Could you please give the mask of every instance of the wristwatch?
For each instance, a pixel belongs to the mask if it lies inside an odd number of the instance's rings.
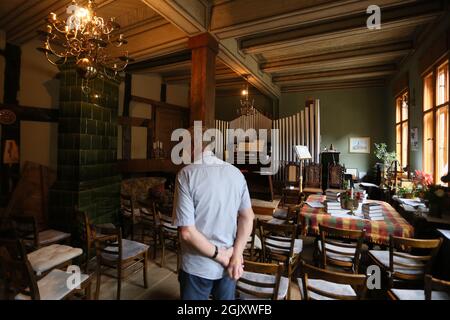
[[[212,259],[215,259],[217,257],[218,253],[218,248],[216,244],[215,246],[215,251],[213,257],[212,255]]]

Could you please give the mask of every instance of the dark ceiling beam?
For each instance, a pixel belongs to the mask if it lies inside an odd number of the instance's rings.
[[[383,45],[377,44],[379,45],[358,49],[349,49],[344,51],[328,53],[317,55],[303,56],[266,62],[261,64],[261,69],[265,72],[273,73],[292,72],[304,68],[315,68],[313,67],[323,68],[325,63],[330,63],[335,66],[344,65],[349,63],[353,64],[358,63],[370,62],[374,60],[387,59],[387,60],[401,56],[407,55],[413,47],[412,41],[406,41],[404,42],[399,42]]]
[[[170,54],[157,57],[131,64],[127,68],[127,72],[134,72],[146,70],[153,68],[189,61],[191,60],[191,50],[185,50],[183,51],[177,52]]]
[[[375,3],[371,0],[307,0],[303,1],[295,0],[283,0],[283,6],[278,1],[244,0],[235,0],[233,1],[220,1],[213,4],[211,14],[211,24],[210,29],[219,39],[233,38],[237,38],[249,35],[307,23],[360,12],[365,11],[368,6]],[[377,0],[376,4],[382,8],[406,2],[412,2],[415,0]]]
[[[348,81],[332,83],[316,83],[295,85],[283,86],[281,89],[282,93],[300,92],[315,91],[331,90],[340,89],[365,88],[379,87],[383,87],[387,84],[384,79],[375,79],[369,80]]]
[[[357,68],[353,68],[341,70],[336,70],[320,72],[283,75],[273,77],[274,82],[282,86],[292,83],[301,83],[322,82],[341,81],[353,79],[379,78],[390,75],[396,71],[396,65],[383,65],[381,66],[376,66]]]
[[[360,13],[307,24],[305,25],[280,29],[275,31],[267,32],[245,37],[239,39],[239,43],[240,49],[246,53],[259,53],[270,50],[276,50],[299,44],[326,38],[335,38],[362,32],[367,33],[368,38],[370,38],[370,32],[377,32],[377,30],[368,30],[366,23],[369,16],[365,11]],[[431,20],[444,11],[444,0],[428,0],[385,8],[381,13],[381,29],[396,28],[407,25],[411,26],[423,24]]]

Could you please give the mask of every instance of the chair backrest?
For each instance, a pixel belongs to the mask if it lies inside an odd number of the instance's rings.
[[[146,226],[152,227],[150,228],[156,227],[157,223],[156,213],[157,209],[156,210],[157,206],[155,201],[150,202],[137,200],[137,203],[139,207],[141,223]]]
[[[313,295],[322,297],[325,299],[350,300],[356,300],[363,299],[365,296],[367,287],[366,282],[367,276],[360,274],[351,274],[331,271],[312,266],[301,261],[300,271],[302,284],[302,295],[305,300],[312,300],[314,299]],[[327,291],[322,288],[310,285],[308,281],[310,279],[316,279],[330,282],[332,283],[351,286],[357,295],[355,296],[340,294],[334,290]]]
[[[322,266],[326,268],[327,262],[334,265],[353,268],[354,272],[358,274],[359,263],[361,256],[362,247],[365,236],[365,230],[353,230],[341,229],[324,226],[319,223],[319,229],[322,246],[321,251],[321,256]],[[342,256],[351,258],[351,263],[341,259],[332,259],[333,255]],[[345,238],[345,242],[341,241]],[[331,255],[327,255],[327,253],[331,253]],[[352,240],[354,241],[347,241]]]
[[[305,187],[316,188],[322,188],[322,165],[320,164],[311,163],[311,164],[305,166]]]
[[[121,193],[120,195],[120,199],[121,207],[122,214],[126,215],[133,216],[134,212],[134,202],[132,196],[130,195],[125,194]]]
[[[17,238],[12,237],[10,238],[0,238],[0,277],[5,280],[8,297],[13,299],[18,293],[29,297],[34,300],[39,300],[40,296],[36,278],[35,278],[33,270],[28,260],[26,252],[22,240]]]
[[[247,240],[246,247],[243,253],[244,257],[249,259],[252,260],[254,255],[254,251],[256,232],[257,227],[258,228],[257,223],[258,225],[258,220],[254,219],[253,223],[252,232],[250,236]]]
[[[436,291],[440,291],[445,292],[450,295],[450,281],[446,281],[434,278],[430,275],[428,274],[426,275],[425,276],[425,299],[428,300],[432,300],[433,291],[436,292]]]
[[[432,265],[442,243],[442,238],[436,239],[418,239],[390,236],[389,257],[389,268],[393,277],[405,280],[418,280],[423,279],[426,273],[431,273]]]
[[[244,275],[237,281],[236,288],[237,296],[241,293],[252,298],[278,300],[278,296],[281,277],[283,270],[283,265],[280,263],[276,264],[255,262],[249,261],[244,261]]]
[[[258,223],[260,231],[264,261],[274,260],[279,261],[281,260],[286,261],[294,255],[294,247],[297,236],[297,225],[294,224],[278,225],[259,220]]]
[[[293,163],[288,163],[285,168],[286,176],[286,181],[285,179],[286,185],[296,185],[299,181],[299,167],[297,164]]]
[[[39,232],[36,220],[33,216],[16,216],[10,219],[14,220],[16,232],[19,238],[23,240],[25,245],[32,245],[35,249],[39,248]]]
[[[161,210],[161,205],[157,203],[155,204],[157,215],[158,213],[159,224],[163,233],[172,235],[178,233],[178,227],[173,224],[173,219],[172,217],[162,213]]]
[[[95,227],[96,231],[99,235],[95,237],[95,245],[96,251],[97,263],[101,263],[105,260],[110,261],[122,261],[122,235],[121,228],[107,228]],[[105,256],[108,259],[104,259]]]
[[[338,164],[330,163],[328,169],[328,184],[327,188],[339,189],[343,189],[344,175],[345,169],[342,165]]]
[[[92,244],[95,238],[95,229],[91,224],[88,216],[86,212],[77,210],[75,212],[76,220],[79,226],[79,231],[80,239],[84,245],[86,249],[86,250],[90,250]]]

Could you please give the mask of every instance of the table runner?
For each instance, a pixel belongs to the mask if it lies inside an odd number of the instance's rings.
[[[370,202],[378,203],[382,206],[384,221],[372,221],[364,219],[345,218],[332,216],[326,212],[324,208],[313,208],[306,204],[302,208],[300,212],[300,220],[303,224],[304,230],[310,234],[319,235],[319,224],[326,226],[343,229],[356,230],[366,229],[366,240],[371,243],[389,245],[389,237],[391,234],[395,236],[412,238],[414,235],[414,229],[391,205],[385,202],[372,200],[366,200]],[[306,201],[316,201],[323,202],[327,196],[321,195],[310,195]]]

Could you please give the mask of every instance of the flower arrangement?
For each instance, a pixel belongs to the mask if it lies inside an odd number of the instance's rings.
[[[419,189],[426,190],[432,185],[433,185],[433,177],[432,175],[419,170],[415,170],[415,173],[413,179],[414,188],[417,190]]]
[[[348,190],[340,194],[341,207],[344,209],[350,210],[354,210],[359,207],[358,206],[359,202],[363,201],[365,195],[361,192],[355,192],[351,190]]]

